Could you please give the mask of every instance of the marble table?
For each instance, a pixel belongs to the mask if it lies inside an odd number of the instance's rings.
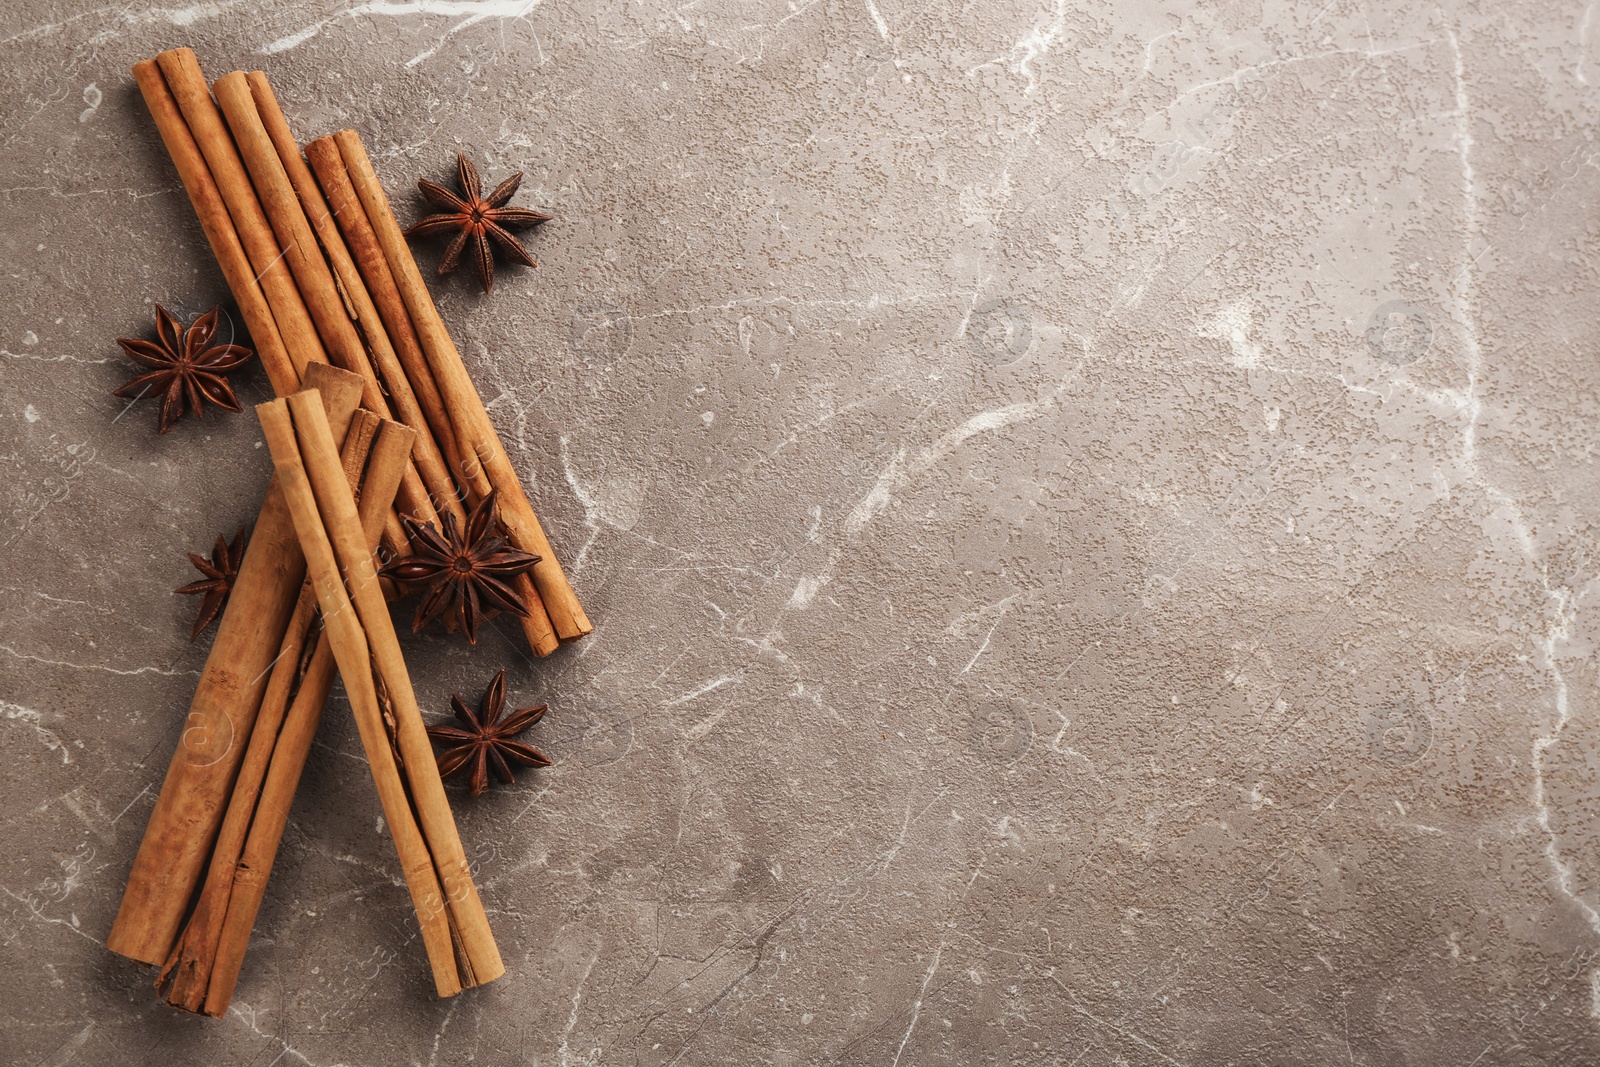
[[[0,1059],[19,1064],[311,1065],[584,1064],[1562,1065],[1600,1062],[1600,743],[1597,297],[1600,293],[1600,13],[1583,3],[1108,0],[572,3],[559,0],[11,1],[0,14],[3,532]],[[526,170],[520,202],[556,216],[531,239],[537,270],[504,267],[489,298],[460,274],[434,292],[597,630],[537,663],[503,619],[475,647],[438,632],[405,643],[424,709],[439,718],[505,666],[512,701],[553,707],[531,736],[557,763],[475,801],[452,796],[510,972],[494,986],[438,1002],[343,693],[336,691],[295,808],[232,1012],[216,1021],[174,1014],[103,942],[208,645],[189,641],[186,555],[253,516],[269,466],[252,416],[213,416],[156,437],[154,410],[109,395],[129,374],[112,338],[148,333],[155,301],[193,317],[228,294],[128,73],[134,60],[191,45],[209,73],[266,69],[301,137],[358,127],[405,219],[422,213],[414,179],[446,180],[461,149],[493,180]],[[259,371],[240,385],[247,406],[269,396]]]

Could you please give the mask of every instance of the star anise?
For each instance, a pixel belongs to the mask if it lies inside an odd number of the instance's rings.
[[[212,550],[210,560],[195,552],[188,552],[189,560],[205,577],[175,590],[176,594],[203,595],[198,615],[191,632],[191,642],[219,615],[228,600],[247,542],[247,527],[240,526],[230,546],[219,534]]]
[[[254,355],[249,348],[232,344],[212,345],[220,308],[214,308],[185,329],[160,305],[156,305],[157,342],[120,338],[116,340],[130,359],[148,370],[114,391],[114,396],[139,398],[148,395],[162,397],[157,433],[166,434],[188,410],[201,418],[203,399],[225,409],[236,412],[242,410],[225,375],[245,364]]]
[[[541,720],[549,707],[544,705],[518,709],[503,721],[505,670],[501,669],[494,678],[481,704],[481,713],[475,713],[455,694],[451,699],[455,716],[467,729],[444,724],[429,726],[426,733],[443,749],[436,757],[441,777],[448,778],[466,769],[470,796],[478,797],[489,787],[488,768],[492,765],[498,778],[507,785],[514,783],[513,763],[529,766],[549,766],[552,762],[537,748],[513,739]]]
[[[443,535],[430,523],[423,523],[408,515],[400,518],[414,552],[383,567],[381,574],[401,583],[427,582],[430,587],[416,610],[412,632],[419,632],[432,620],[452,612],[470,643],[476,644],[478,622],[484,612],[497,609],[526,617],[527,609],[509,581],[528,570],[542,558],[508,547],[504,539],[494,533],[496,491],[491,490],[468,517],[465,534],[460,533],[453,515],[445,513]]]
[[[502,182],[485,199],[481,194],[481,183],[477,170],[464,154],[457,153],[459,195],[426,179],[417,182],[422,193],[442,213],[426,216],[405,231],[406,236],[454,235],[438,267],[438,274],[443,275],[457,267],[470,240],[472,247],[473,261],[486,293],[492,290],[494,263],[491,242],[514,261],[533,267],[537,263],[510,230],[529,228],[553,217],[537,211],[505,206],[517,189],[523,176],[522,171]]]

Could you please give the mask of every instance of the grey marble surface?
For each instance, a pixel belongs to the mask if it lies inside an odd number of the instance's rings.
[[[1578,1065],[1600,1061],[1600,683],[1595,663],[1600,517],[1596,466],[1600,13],[1581,2],[938,2],[415,0],[90,4],[11,0],[0,13],[1,424],[6,568],[0,621],[2,1060],[18,1064],[723,1064]],[[597,627],[593,637],[535,664],[505,625],[474,649],[438,633],[406,641],[421,701],[435,715],[507,666],[513,701],[554,706],[533,736],[558,763],[457,811],[510,972],[492,987],[437,1002],[347,706],[337,694],[307,771],[231,1015],[217,1022],[172,1014],[103,943],[207,647],[187,642],[186,553],[254,515],[268,464],[251,416],[208,418],[157,438],[154,411],[110,397],[129,372],[111,339],[149,331],[154,300],[193,316],[228,294],[129,76],[130,63],[183,43],[211,73],[265,68],[301,137],[357,126],[406,219],[422,209],[409,186],[469,150],[491,180],[525,169],[523,202],[557,216],[532,239],[538,270],[504,269],[489,299],[461,275],[436,284],[439,303]],[[268,396],[257,370],[241,399]]]

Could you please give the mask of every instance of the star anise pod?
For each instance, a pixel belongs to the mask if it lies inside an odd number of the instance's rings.
[[[411,516],[400,517],[414,552],[385,566],[380,574],[402,583],[429,582],[429,587],[416,612],[412,632],[419,632],[432,620],[452,612],[470,643],[476,644],[478,622],[484,612],[497,609],[526,617],[527,609],[509,581],[528,570],[542,558],[508,547],[504,539],[494,533],[496,491],[491,490],[468,517],[465,533],[460,533],[453,515],[445,513],[443,535],[430,523],[421,523]]]
[[[469,242],[472,246],[473,261],[486,293],[491,291],[494,269],[493,244],[513,260],[531,267],[538,265],[511,230],[529,228],[553,217],[537,211],[505,206],[517,189],[523,176],[521,171],[502,182],[485,199],[477,170],[464,154],[457,153],[459,195],[424,178],[417,183],[423,194],[441,213],[426,216],[405,231],[407,237],[454,234],[438,267],[438,274],[443,275],[457,267]]]
[[[176,594],[203,595],[198,615],[191,632],[191,642],[220,614],[228,599],[247,544],[247,527],[240,526],[230,547],[222,535],[218,535],[209,560],[195,552],[188,552],[189,560],[205,577],[175,590]]]
[[[481,704],[481,713],[475,713],[455,694],[451,699],[455,716],[466,728],[442,724],[429,726],[426,733],[443,749],[436,757],[441,777],[448,778],[466,769],[470,796],[479,797],[489,787],[488,768],[492,766],[498,778],[507,785],[514,783],[513,763],[529,766],[548,766],[552,763],[538,748],[513,739],[542,719],[548,709],[545,705],[518,709],[503,721],[505,670],[501,669],[494,678]]]
[[[214,308],[185,329],[161,305],[156,305],[157,341],[117,338],[127,357],[148,370],[113,392],[120,397],[162,396],[157,433],[166,434],[188,410],[201,418],[203,399],[234,413],[242,410],[225,375],[241,367],[254,355],[249,348],[232,344],[212,345],[220,308]]]

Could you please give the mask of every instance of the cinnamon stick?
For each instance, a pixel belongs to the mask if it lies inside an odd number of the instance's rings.
[[[531,585],[536,587],[546,618],[531,610],[523,627],[536,651],[549,648],[552,638],[575,639],[593,630],[561,568],[460,357],[443,324],[358,136],[348,129],[333,135],[349,178],[382,251],[444,401],[460,454],[459,476],[476,497],[486,493],[490,485],[499,491],[500,521],[515,546],[541,556],[541,562],[534,567]],[[553,634],[542,627],[547,619]]]
[[[282,723],[245,842],[228,877],[232,887],[213,953],[213,962],[203,1011],[219,1018],[228,1008],[292,803],[334,677],[335,665],[326,633],[319,633],[299,687]],[[359,509],[363,536],[370,552],[376,549],[388,510],[411,450],[412,433],[400,424],[384,421],[379,428],[364,475],[359,482]],[[314,591],[307,589],[310,601],[316,601]]]
[[[185,725],[134,863],[118,913],[106,943],[110,950],[148,964],[161,964],[168,958],[224,816],[224,805],[241,762],[270,673],[297,598],[305,566],[295,527],[277,479],[270,484],[193,698]],[[328,418],[342,436],[361,394],[359,378],[324,365],[312,379],[322,389],[308,398],[328,406]]]
[[[345,544],[360,537],[359,520],[346,485],[338,485],[344,496],[326,491],[320,500],[312,484],[312,468],[319,482],[327,483],[330,462],[337,479],[337,458],[322,453],[320,435],[308,461],[296,416],[309,425],[315,406],[294,408],[282,400],[260,405],[257,410],[300,535],[334,655],[343,678],[381,802],[414,903],[438,993],[450,997],[465,986],[492,979],[498,975],[476,969],[464,943],[460,948],[459,965],[455,939],[462,927],[457,920],[465,904],[477,904],[476,894],[453,901],[441,887],[439,870],[414,813],[407,779],[401,776],[385,725],[368,633],[341,576],[341,562],[346,562],[345,574],[373,573],[372,557],[357,546],[354,559],[340,560],[330,534]],[[331,516],[320,510],[324,504],[334,504]],[[430,753],[427,769],[438,775]]]
[[[464,463],[481,465],[484,474],[499,492],[502,520],[518,546],[543,557],[533,576],[557,633],[564,639],[579,637],[593,630],[561,568],[461,358],[440,317],[359,136],[351,129],[333,134],[353,184],[376,233],[447,407]]]
[[[275,748],[315,618],[315,594],[304,585],[283,638],[235,780],[196,907],[157,978],[158,989],[168,985],[167,1002],[190,1011],[199,1011],[205,1000],[235,868],[255,813],[257,799]],[[360,478],[381,420],[369,411],[357,411],[347,433],[341,459],[347,474]]]
[[[240,311],[259,358],[277,395],[286,395],[298,388],[299,372],[285,348],[279,330],[215,180],[156,61],[146,60],[133,65],[133,74]]]
[[[483,984],[501,976],[505,970],[476,890],[452,814],[371,554],[362,548],[358,516],[347,485],[339,477],[337,451],[327,417],[314,399],[298,394],[287,399],[302,460],[368,642],[373,669],[392,708],[396,738],[410,795],[444,889],[452,931],[458,935],[465,985]],[[341,676],[349,677],[341,659]]]
[[[285,348],[300,378],[309,363],[327,362],[327,355],[284,258],[285,250],[278,243],[234,143],[213,99],[192,49],[182,48],[159,53],[156,60],[190,131],[208,165],[270,307]]]
[[[396,340],[408,376],[417,386],[417,394],[441,442],[449,441],[445,449],[462,487],[461,495],[476,503],[493,488],[480,463],[462,461],[455,433],[405,304],[377,236],[352,183],[337,142],[330,136],[314,140],[305,151],[334,210],[335,215],[387,328]],[[514,579],[514,586],[528,613],[520,621],[532,651],[542,657],[559,648],[559,639],[532,578],[523,573]]]
[[[412,459],[436,512],[449,512],[464,526],[465,517],[443,453],[360,272],[292,132],[265,74],[256,70],[246,75],[259,116],[328,260],[348,309],[358,326],[372,358],[372,364],[393,407],[395,417],[417,433]],[[437,390],[429,378],[425,386]]]

